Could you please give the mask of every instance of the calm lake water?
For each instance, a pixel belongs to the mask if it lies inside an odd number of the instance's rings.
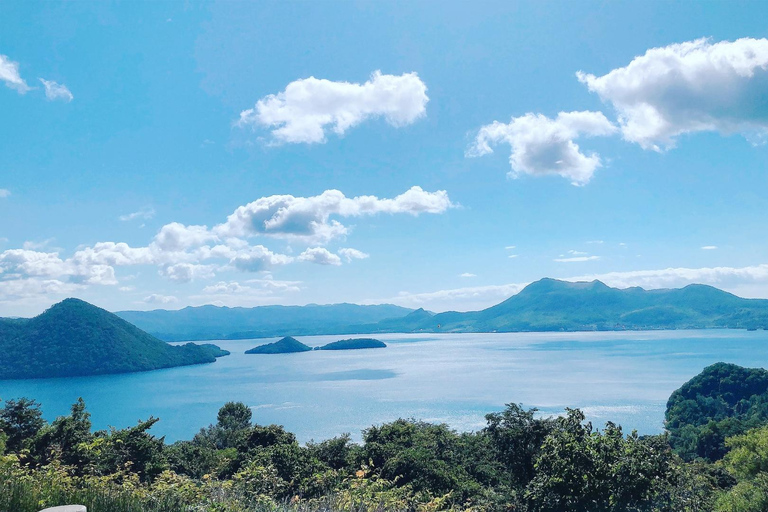
[[[555,415],[567,407],[580,407],[596,425],[610,420],[645,434],[662,431],[665,403],[671,392],[709,365],[721,360],[751,367],[768,367],[768,331],[707,330],[615,333],[393,334],[377,336],[389,345],[386,349],[347,351],[323,351],[278,355],[244,355],[244,350],[275,339],[214,342],[233,353],[215,363],[142,373],[66,379],[0,381],[0,398],[32,397],[41,402],[47,420],[66,413],[77,397],[84,397],[96,428],[129,426],[152,415],[161,419],[152,431],[170,441],[191,438],[200,428],[215,421],[217,410],[227,401],[242,401],[252,407],[255,422],[283,424],[303,441],[325,439],[347,431],[359,441],[362,428],[403,417],[446,423],[459,430],[474,430],[484,427],[484,413],[502,409],[505,403],[516,402]],[[309,346],[321,345],[341,338],[337,336],[298,337]]]

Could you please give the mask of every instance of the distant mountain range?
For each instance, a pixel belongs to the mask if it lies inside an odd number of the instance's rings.
[[[152,336],[111,313],[78,299],[67,299],[32,319],[0,319],[0,379],[10,379],[64,377],[133,372],[212,362],[218,357],[227,353],[214,345],[196,345],[191,343],[181,346],[170,345]]]
[[[250,308],[232,308],[209,306],[191,307],[176,311],[127,311],[116,314],[162,339],[169,340],[237,339],[291,335],[360,334],[403,332],[491,332],[570,331],[716,328],[768,328],[768,300],[741,298],[713,287],[704,285],[690,285],[680,289],[647,290],[637,287],[625,289],[612,288],[599,281],[573,283],[546,278],[529,285],[519,293],[492,307],[476,312],[449,312],[434,314],[422,309],[414,310],[391,305],[365,306],[350,304],[295,306],[269,306]]]
[[[414,310],[392,305],[362,305],[350,304],[314,305],[303,306],[264,306],[249,308],[238,307],[234,308],[212,306],[188,307],[180,310],[128,311],[116,312],[118,316],[165,341],[190,341],[224,339],[238,339],[325,334],[338,334],[355,333],[349,330],[351,325],[374,324],[386,319],[403,317]]]

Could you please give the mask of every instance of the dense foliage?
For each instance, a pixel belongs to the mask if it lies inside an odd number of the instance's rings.
[[[91,512],[249,511],[280,510],[301,512],[313,510],[370,512],[412,510],[427,512],[449,510],[544,512],[754,512],[768,510],[768,424],[725,439],[723,460],[714,463],[701,459],[689,463],[673,452],[668,435],[637,436],[610,422],[596,430],[579,410],[567,410],[563,416],[548,419],[514,404],[487,416],[485,429],[461,434],[444,425],[403,419],[364,430],[361,444],[352,443],[348,435],[302,446],[283,426],[254,424],[251,409],[242,403],[227,403],[221,408],[214,424],[200,430],[193,439],[169,445],[149,432],[158,419],[151,418],[129,428],[92,432],[90,418],[82,399],[72,406],[71,413],[47,424],[35,400],[8,400],[0,411],[0,512],[31,512],[43,507],[76,502],[85,504]],[[754,397],[762,389],[763,373],[723,364],[709,367],[670,398],[673,407],[692,397],[705,397],[732,405]],[[692,424],[677,414],[678,428],[705,424],[709,412],[721,413],[717,407],[688,414]]]
[[[216,346],[199,346],[191,343],[180,346],[172,346],[155,338],[109,312],[77,299],[67,299],[34,318],[23,321],[0,320],[0,379],[37,378],[131,372],[211,362],[221,353]]]
[[[293,337],[287,336],[276,342],[261,345],[245,351],[246,354],[276,354],[291,353],[311,351],[312,348],[300,342]]]
[[[329,343],[318,348],[321,350],[348,350],[359,349],[382,348],[386,348],[386,344],[378,340],[369,338],[359,338],[355,339],[347,339]]]
[[[670,435],[670,442],[675,451],[686,460],[701,458],[711,461],[720,460],[727,453],[726,438],[744,433],[748,430],[768,422],[768,371],[761,369],[750,369],[731,364],[718,363],[704,369],[702,373],[690,380],[672,394],[667,404],[666,425]]]

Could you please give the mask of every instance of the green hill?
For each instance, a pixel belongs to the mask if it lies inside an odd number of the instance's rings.
[[[670,434],[670,443],[677,453],[687,460],[701,458],[714,461],[723,457],[727,451],[725,439],[768,423],[768,371],[761,368],[747,368],[722,362],[709,366],[671,394],[667,404],[666,415],[666,427]]]
[[[26,320],[0,320],[0,379],[63,377],[133,372],[212,362],[216,359],[212,348],[199,346],[191,343],[181,346],[172,346],[148,334],[111,313],[78,299],[66,299],[36,317]]]
[[[313,350],[310,347],[289,336],[290,337],[285,337],[276,342],[258,346],[248,350],[244,353],[249,354],[278,354],[304,352]]]
[[[386,344],[378,340],[369,338],[359,338],[357,339],[351,339],[341,340],[327,344],[318,348],[321,350],[350,350],[363,349],[382,348],[386,348]]]

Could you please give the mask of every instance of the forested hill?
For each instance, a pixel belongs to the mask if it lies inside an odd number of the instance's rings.
[[[215,361],[218,347],[208,347],[189,344],[182,346],[172,346],[154,337],[107,311],[77,299],[66,299],[36,317],[26,320],[0,319],[0,379],[40,378],[89,375],[132,372],[211,362]]]
[[[355,333],[351,326],[377,323],[385,319],[404,317],[414,310],[387,304],[375,305],[338,304],[326,305],[312,304],[304,306],[261,306],[250,308],[237,307],[233,308],[209,305],[197,307],[188,307],[180,310],[128,311],[116,312],[117,315],[159,338],[168,341],[178,341],[218,339],[241,339],[293,335],[338,334]]]

